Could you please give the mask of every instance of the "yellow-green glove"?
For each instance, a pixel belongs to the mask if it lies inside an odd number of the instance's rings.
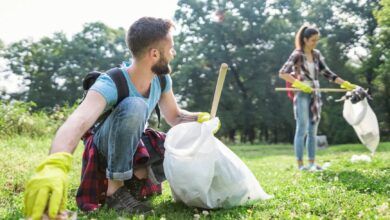
[[[68,178],[67,173],[69,172],[71,165],[73,156],[69,153],[61,152],[59,153],[51,154],[36,168],[35,173],[28,182],[26,187],[24,199],[24,206],[25,204],[24,213],[27,218],[37,219],[41,219],[42,215],[47,207],[49,218],[55,218],[60,211],[66,210],[67,198],[67,192]]]
[[[303,84],[300,80],[296,80],[292,83],[292,87],[299,89],[305,93],[312,93],[313,89],[308,85],[304,83]]]
[[[198,114],[197,118],[197,122],[202,123],[206,121],[210,120],[211,116],[208,112],[202,112]]]
[[[203,112],[199,113],[197,118],[197,122],[202,123],[211,119],[211,115],[207,112]],[[213,134],[216,134],[220,128],[221,126],[221,122],[219,121],[217,128],[216,127],[213,131]]]
[[[340,86],[341,88],[349,90],[352,90],[356,88],[356,85],[352,84],[348,81],[344,81]]]

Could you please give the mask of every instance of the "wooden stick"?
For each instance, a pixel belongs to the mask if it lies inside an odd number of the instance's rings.
[[[210,114],[211,118],[214,118],[216,115],[217,110],[221,94],[225,78],[227,72],[228,66],[226,63],[222,63],[220,67],[218,78],[215,91]]]
[[[313,91],[326,92],[345,92],[349,91],[345,89],[331,88],[321,88],[317,89],[313,89]],[[300,89],[292,88],[275,88],[275,91],[279,92],[280,91],[295,91],[293,92],[301,91]]]

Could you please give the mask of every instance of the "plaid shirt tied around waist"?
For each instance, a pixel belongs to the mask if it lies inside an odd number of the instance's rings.
[[[108,187],[108,181],[105,174],[105,168],[99,158],[98,151],[93,141],[93,134],[89,132],[83,137],[85,147],[83,155],[82,164],[81,180],[76,197],[77,206],[83,211],[92,211],[96,210],[105,203],[107,187]],[[149,160],[150,156],[148,151],[148,147],[153,148],[159,155],[162,159],[164,154],[164,148],[165,134],[149,128],[144,131],[143,137],[145,137],[149,140],[147,144],[152,145],[147,147],[142,139],[138,142],[137,150],[134,156],[134,165],[140,165],[144,164]],[[136,189],[139,190],[138,194],[145,198],[155,194],[162,194],[162,188],[161,183],[155,184],[150,179],[146,179],[141,187]]]

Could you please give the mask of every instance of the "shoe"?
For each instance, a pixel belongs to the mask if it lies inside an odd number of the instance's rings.
[[[308,170],[312,172],[323,171],[323,168],[320,166],[316,164],[313,164],[309,165],[309,166]]]
[[[107,196],[106,201],[106,206],[109,208],[119,212],[123,212],[131,214],[144,214],[148,213],[152,211],[151,207],[135,199],[131,193],[129,192],[125,186],[121,186],[112,196]]]
[[[307,171],[308,169],[308,167],[302,165],[297,168],[301,171]]]
[[[137,200],[142,201],[146,200],[146,198],[141,195],[141,191],[142,187],[144,187],[146,183],[145,184],[145,180],[138,179],[138,178],[134,176],[129,180],[124,181],[124,184],[126,187],[130,192],[133,197]]]

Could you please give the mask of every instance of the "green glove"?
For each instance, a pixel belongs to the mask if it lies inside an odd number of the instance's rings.
[[[202,112],[200,113],[199,113],[197,118],[197,122],[202,123],[207,121],[211,119],[211,115],[207,112]],[[221,122],[219,121],[217,128],[216,127],[213,131],[213,134],[216,134],[220,128],[221,126]]]
[[[299,80],[295,80],[292,85],[292,87],[299,89],[305,93],[312,93],[313,89],[308,85],[304,83],[303,83]]]
[[[340,86],[341,88],[349,90],[352,90],[356,88],[356,85],[352,84],[348,81],[344,81]]]
[[[40,219],[47,207],[49,218],[55,218],[60,211],[66,210],[67,200],[67,191],[68,179],[67,173],[69,172],[71,165],[73,156],[69,153],[61,152],[59,153],[51,154],[36,168],[35,173],[28,182],[26,187],[24,199],[25,206],[24,213],[27,218]]]

